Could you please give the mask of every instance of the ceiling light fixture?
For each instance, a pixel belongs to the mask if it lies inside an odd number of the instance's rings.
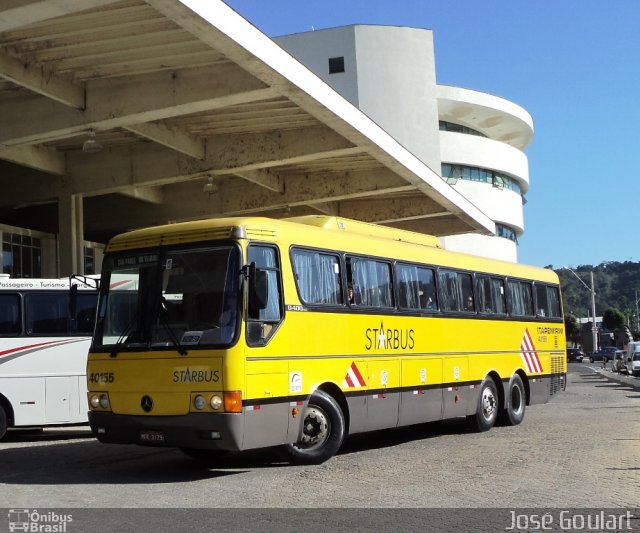
[[[82,151],[85,153],[95,153],[100,152],[103,148],[102,144],[96,140],[95,135],[95,130],[91,129],[88,131],[89,139],[85,140],[82,146]]]
[[[218,190],[218,186],[215,182],[214,184],[214,180],[213,176],[209,176],[207,182],[202,188],[202,192],[207,194],[210,195],[217,193],[219,189]]]

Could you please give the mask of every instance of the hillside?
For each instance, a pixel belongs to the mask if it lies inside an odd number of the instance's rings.
[[[637,300],[640,296],[640,262],[605,262],[596,266],[582,265],[573,269],[589,288],[590,284],[590,273],[594,272],[594,283],[596,295],[596,315],[601,316],[607,308],[616,308],[628,317],[630,323],[635,325],[635,317],[638,307]],[[565,314],[571,314],[577,317],[586,317],[591,314],[591,293],[571,272],[565,269],[553,269],[560,277],[563,296]],[[554,268],[550,266],[546,268]]]

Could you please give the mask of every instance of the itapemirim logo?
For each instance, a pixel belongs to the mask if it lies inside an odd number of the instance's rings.
[[[68,524],[73,521],[71,514],[61,514],[51,511],[41,512],[37,510],[21,509],[10,509],[8,513],[9,529],[10,533],[17,532],[42,533],[64,533],[68,532]]]

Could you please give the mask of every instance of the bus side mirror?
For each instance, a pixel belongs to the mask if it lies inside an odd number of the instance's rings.
[[[68,308],[69,316],[72,320],[75,319],[77,310],[77,300],[78,286],[74,284],[70,288],[69,295]]]
[[[249,282],[249,300],[248,304],[249,310],[252,315],[256,315],[261,310],[266,308],[268,303],[268,292],[269,294],[267,272],[257,268],[254,261],[249,266],[249,274],[248,278]]]

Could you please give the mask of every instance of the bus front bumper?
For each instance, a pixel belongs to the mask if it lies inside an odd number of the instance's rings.
[[[133,444],[153,446],[204,449],[237,451],[241,449],[243,426],[243,414],[200,414],[194,413],[182,416],[131,416],[117,415],[107,412],[90,411],[89,422],[94,436],[102,443]]]

